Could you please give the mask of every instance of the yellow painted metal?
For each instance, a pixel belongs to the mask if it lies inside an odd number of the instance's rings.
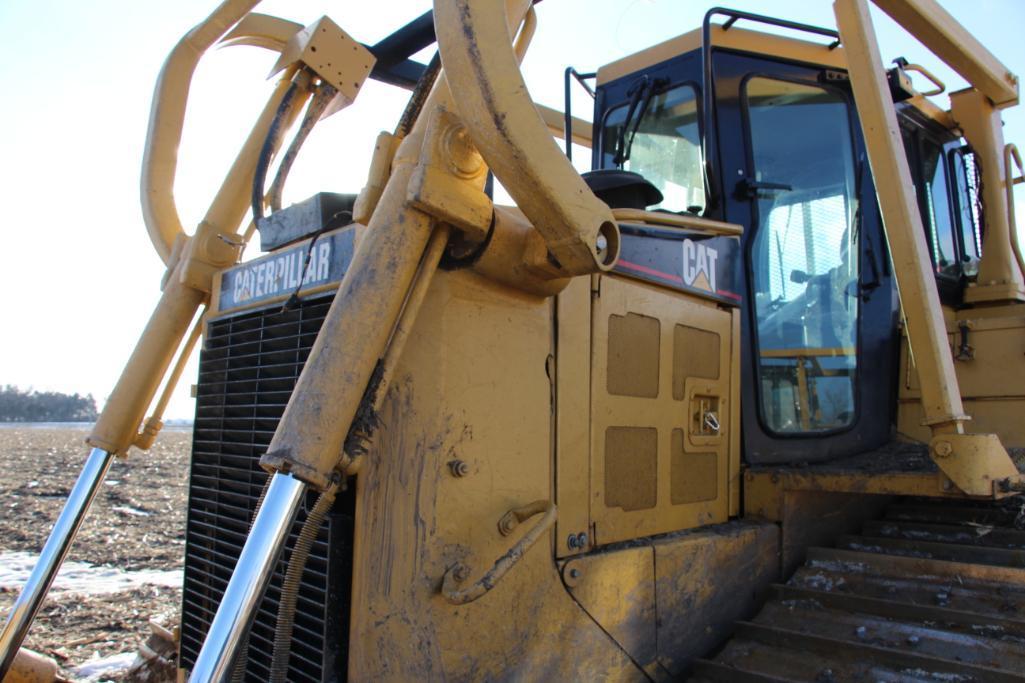
[[[290,68],[278,82],[261,114],[234,161],[214,199],[192,237],[183,243],[181,257],[182,267],[180,277],[183,282],[193,288],[209,293],[215,275],[221,270],[236,263],[240,252],[241,242],[237,235],[237,230],[251,206],[252,189],[257,162],[274,120],[289,89],[294,84],[297,90],[283,117],[282,126],[285,130],[292,124],[310,95],[310,75],[304,71],[294,72]]]
[[[472,264],[472,270],[493,280],[535,296],[553,296],[568,285],[571,280],[554,267],[549,260],[547,246],[543,238],[517,208],[496,206],[486,248]]]
[[[259,0],[225,0],[213,13],[184,36],[168,57],[157,80],[144,153],[141,197],[144,219],[153,245],[164,262],[169,265],[174,244],[184,232],[174,201],[173,189],[177,158],[187,99],[192,75],[203,53],[223,36],[258,4]]]
[[[22,647],[18,652],[10,669],[4,678],[2,683],[52,683],[58,680],[59,668],[56,662],[52,659]]]
[[[379,415],[381,426],[356,479],[356,515],[349,659],[349,680],[644,680],[627,657],[566,592],[553,559],[553,532],[547,532],[489,592],[468,604],[453,605],[439,592],[445,575],[457,562],[468,567],[468,583],[483,575],[539,518],[526,521],[508,537],[499,532],[499,521],[509,510],[535,500],[553,500],[553,473],[550,356],[553,352],[553,298],[533,297],[465,270],[438,272],[429,288]],[[466,463],[466,475],[454,477],[448,465],[454,458]],[[567,652],[588,653],[586,657],[566,657]]]
[[[993,434],[935,434],[930,442],[930,454],[946,476],[968,496],[997,496],[1002,493],[1001,484],[1016,482],[1021,479],[1018,470],[1001,444],[999,437]]]
[[[721,25],[711,25],[711,36],[713,46],[835,68],[845,68],[844,51],[842,47],[830,50],[827,44],[810,42],[777,35],[763,33],[734,27],[724,31]],[[702,48],[702,32],[700,28],[655,45],[599,68],[597,74],[597,83],[601,85],[636,72],[675,56]]]
[[[87,441],[91,446],[124,456],[133,442],[147,410],[196,311],[206,298],[205,293],[184,284],[179,276],[186,262],[180,261],[164,289],[162,295],[120,377],[109,397]]]
[[[966,419],[947,338],[929,252],[891,96],[888,89],[866,0],[836,0],[834,7],[847,55],[853,88],[875,182],[901,300],[911,352],[918,368],[925,422],[931,429],[934,438],[948,434],[963,434]],[[992,480],[1005,475],[1014,468],[1006,451],[993,453],[993,440],[987,435],[969,435],[951,442],[965,452],[956,457],[935,459],[942,470],[961,490],[973,495],[984,489],[992,490]],[[961,466],[971,453],[986,453],[986,472]]]
[[[218,46],[228,46],[243,45],[257,47],[273,51],[280,52],[284,50],[287,44],[295,34],[304,28],[302,24],[274,16],[249,12],[218,42]]]
[[[891,96],[888,89],[866,0],[836,0],[834,6],[841,35],[846,48],[853,88],[880,204],[912,350],[922,376],[925,413],[930,424],[960,432],[964,417],[952,359],[947,349],[939,299],[924,230]]]
[[[650,544],[598,554],[592,554],[570,559],[562,568],[562,576],[572,596],[589,615],[655,680],[666,679],[665,671],[658,665],[657,615],[655,569],[655,550]]]
[[[834,494],[859,494],[965,498],[965,494],[953,486],[948,478],[940,472],[885,472],[821,470],[817,468],[780,468],[749,468],[744,474],[744,502],[745,516],[778,521],[784,518],[784,498],[787,491],[810,491]],[[992,498],[992,492],[984,496]]]
[[[178,359],[166,379],[164,389],[155,405],[151,414],[146,420],[133,445],[142,450],[148,450],[153,444],[163,426],[162,417],[166,408],[195,347],[202,335],[205,322],[203,312],[194,323],[192,330],[178,354]]]
[[[520,208],[545,239],[554,258],[568,276],[610,269],[618,256],[618,229],[608,207],[595,197],[560,149],[528,95],[514,52],[509,42],[509,27],[518,25],[519,21],[507,22],[501,13],[496,13],[492,2],[477,0],[436,0],[434,13],[439,47],[448,77],[460,84],[460,95],[455,104],[464,123],[485,160]],[[520,7],[513,17],[523,16],[524,8]]]
[[[730,402],[728,406],[729,452],[728,513],[730,518],[740,517],[741,513],[742,487],[741,395],[741,353],[742,347],[741,324],[741,309],[732,309],[731,314],[731,322],[732,326],[730,364]]]
[[[432,233],[412,286],[389,342],[387,350],[381,362],[380,382],[371,411],[375,414],[380,412],[403,351],[415,324],[419,312],[445,250],[450,234],[448,225],[441,225]],[[358,452],[346,452],[338,465],[345,475],[356,475],[362,463],[362,454]]]
[[[1019,102],[1019,79],[994,57],[980,40],[965,29],[935,0],[872,0],[876,5],[901,25],[977,89],[999,107],[1013,106]]]
[[[266,468],[289,472],[319,489],[327,486],[342,456],[344,442],[366,392],[368,407],[373,403],[376,387],[368,388],[378,361],[382,358],[436,221],[430,216],[409,206],[406,201],[407,184],[417,165],[425,140],[426,117],[421,116],[411,133],[399,146],[390,178],[343,279],[262,462]],[[425,114],[434,110],[448,95],[447,84],[439,81],[425,106]]]
[[[167,259],[169,266],[163,282],[162,296],[87,440],[90,445],[124,456],[135,440],[146,412],[199,306],[208,301],[216,274],[237,260],[241,243],[236,232],[248,208],[257,158],[294,75],[298,79],[300,92],[285,115],[285,126],[293,120],[306,100],[308,76],[296,73],[290,68],[278,82],[199,226],[190,238],[178,231]],[[242,4],[227,2],[205,22],[186,36],[166,63],[155,95],[147,153],[144,159],[143,185],[153,191],[144,193],[143,203],[147,206],[147,196],[156,202],[150,208],[158,206],[173,210],[173,198],[167,191],[166,183],[173,183],[174,157],[164,148],[177,144],[181,131],[169,132],[165,128],[175,125],[176,117],[184,115],[184,101],[192,68],[207,41],[214,41],[236,22],[231,13],[241,11]],[[154,223],[148,222],[155,244]]]
[[[1011,172],[1008,163],[1003,137],[1000,113],[982,92],[970,89],[951,94],[952,114],[972,148],[981,171],[981,189],[985,227],[983,233],[982,253],[977,279],[965,292],[966,301],[974,303],[989,303],[1011,301],[1025,301],[1025,273],[1016,257],[1017,237],[1011,229],[1014,206],[1009,193]]]
[[[1005,171],[1007,175],[1005,183],[1009,222],[1009,233],[1011,237],[1011,246],[1020,272],[1025,278],[1025,258],[1022,253],[1021,242],[1016,223],[1016,211],[1014,199],[1014,185],[1025,182],[1025,165],[1016,145],[1009,143],[1005,146],[1004,163]],[[1017,167],[1018,177],[1014,177],[1012,163]]]
[[[729,511],[730,413],[734,394],[730,387],[733,321],[730,313],[700,299],[617,276],[601,276],[600,295],[593,298],[591,333],[591,424],[590,517],[594,531],[592,542],[602,545],[677,530],[726,521]],[[718,337],[718,367],[706,369],[705,377],[677,377],[675,362],[676,328],[680,326],[708,332]],[[714,475],[692,502],[673,503],[673,450],[676,431],[682,431],[682,456],[714,457]],[[636,392],[615,387],[609,376],[620,373],[627,358],[615,349],[621,345],[637,357],[650,355],[652,386]],[[612,438],[617,434],[633,434],[652,442],[654,449],[645,461],[639,451],[631,454],[634,470],[623,472],[624,463],[613,464]],[[693,422],[702,396],[718,402],[717,414],[720,428],[712,435],[700,435]],[[652,333],[647,339],[627,335],[618,343],[611,331],[614,318],[621,320],[637,315]],[[616,493],[624,477],[640,488],[624,489],[626,502]],[[625,433],[619,429],[644,430]]]
[[[688,215],[623,208],[617,208],[613,210],[613,215],[617,221],[669,226],[701,231],[717,235],[739,236],[743,234],[743,227],[737,224],[727,223]]]
[[[591,286],[588,278],[573,278],[556,299],[557,336],[555,342],[555,404],[556,500],[561,510],[556,525],[555,553],[559,557],[585,552],[589,545],[576,543],[581,533],[593,538],[590,526],[590,462],[591,458],[590,409]],[[568,541],[574,539],[572,548]]]
[[[499,557],[485,574],[471,584],[459,588],[469,577],[469,568],[458,562],[447,570],[443,579],[442,592],[448,602],[455,605],[463,605],[478,599],[494,588],[516,565],[527,551],[552,527],[557,516],[557,507],[553,502],[541,500],[510,511],[500,519],[498,524],[500,533],[508,536],[514,527],[509,520],[525,520],[537,514],[542,515],[539,521],[516,542],[514,546]]]
[[[370,51],[351,37],[329,18],[325,16],[294,34],[289,40],[272,70],[272,74],[279,73],[293,64],[302,63],[314,71],[321,79],[335,88],[338,93],[327,106],[322,115],[325,119],[353,102],[377,60]]]
[[[377,138],[368,173],[368,178],[366,184],[358,195],[353,211],[353,221],[365,225],[369,223],[371,217],[380,199],[391,173],[391,167],[401,138],[387,132],[380,132]]]
[[[565,120],[563,112],[535,103],[538,112],[552,134],[564,140],[565,132]],[[573,116],[572,121],[572,139],[573,143],[589,148],[593,145],[592,130],[592,123]]]
[[[954,364],[963,403],[972,416],[971,429],[976,432],[998,434],[1007,447],[1025,447],[1025,423],[1021,419],[1025,406],[1025,322],[1025,313],[1019,303],[962,309],[955,313],[947,309],[947,332],[949,345],[960,358]],[[928,442],[932,437],[930,429],[923,423],[924,417],[921,406],[921,387],[918,371],[904,339],[901,347],[898,422],[898,432],[914,440]],[[967,349],[960,349],[967,341]]]
[[[748,615],[758,604],[770,584],[779,579],[779,527],[770,523],[732,522],[694,531],[670,535],[617,547],[607,551],[570,558],[562,566],[562,578],[574,600],[593,618],[652,680],[680,680],[687,674],[694,659],[705,655],[733,630],[735,621]]]
[[[488,169],[473,144],[466,129],[455,115],[440,109],[431,113],[428,136],[432,143],[426,146],[408,185],[408,198],[413,206],[451,224],[463,232],[466,239],[479,244],[487,237],[492,220],[493,206],[483,188]]]

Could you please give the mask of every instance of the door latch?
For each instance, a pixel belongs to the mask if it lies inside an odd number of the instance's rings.
[[[789,184],[763,181],[759,181],[750,177],[745,177],[738,182],[736,188],[736,193],[739,198],[744,199],[754,199],[760,194],[772,192],[792,191],[793,187]]]

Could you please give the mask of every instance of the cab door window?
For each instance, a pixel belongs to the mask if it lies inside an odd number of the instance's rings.
[[[855,387],[858,354],[859,278],[856,177],[848,102],[839,93],[812,85],[754,76],[747,81],[744,92],[750,140],[752,178],[742,179],[737,190],[747,192],[756,203],[757,224],[750,255],[757,351],[757,366],[761,419],[770,432],[788,434],[827,432],[851,427],[856,417]]]

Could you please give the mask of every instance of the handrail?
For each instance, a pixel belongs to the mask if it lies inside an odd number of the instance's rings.
[[[580,73],[574,67],[570,66],[565,69],[564,76],[564,124],[565,152],[568,160],[572,160],[572,135],[573,119],[571,109],[571,78],[575,79],[593,99],[597,96],[595,92],[587,83],[586,80],[593,79],[597,76],[597,72]]]
[[[287,41],[286,34],[302,29],[300,25],[273,17],[248,14],[261,0],[225,0],[212,14],[187,33],[174,48],[163,65],[155,87],[145,145],[140,191],[144,221],[154,247],[165,264],[170,264],[175,241],[185,234],[174,198],[174,184],[177,167],[177,156],[192,78],[201,56],[223,37],[226,45],[245,44],[280,52]]]
[[[1006,187],[1008,210],[1009,238],[1010,236],[1011,247],[1022,275],[1025,276],[1025,259],[1022,252],[1016,225],[1016,214],[1014,200],[1014,185],[1025,182],[1025,168],[1020,154],[1015,144],[1009,142],[1005,147],[1004,162],[1005,160]],[[1013,177],[1012,160],[1014,161],[1020,175],[1017,179]]]
[[[728,223],[689,215],[659,212],[627,208],[615,208],[612,212],[617,221],[624,222],[636,222],[680,228],[705,232],[711,234],[731,236],[739,236],[743,234],[743,227],[737,224]]]
[[[555,522],[557,515],[557,506],[550,501],[539,500],[522,507],[511,510],[504,516],[498,525],[504,536],[511,532],[516,525],[534,515],[543,513],[543,517],[508,551],[495,561],[492,567],[479,579],[465,588],[457,589],[456,585],[465,580],[469,570],[463,563],[457,563],[447,570],[443,580],[442,593],[449,603],[457,605],[467,604],[479,598],[491,590],[519,561],[523,556]]]
[[[835,30],[722,7],[714,7],[705,14],[702,25],[702,61],[703,79],[701,116],[704,165],[707,196],[706,215],[710,209],[720,208],[720,204],[723,200],[723,192],[717,173],[717,147],[715,119],[715,96],[711,55],[712,50],[711,21],[714,16],[724,16],[729,18],[722,26],[723,30],[728,30],[740,19],[814,34],[835,39],[827,47],[831,50],[839,46],[841,42],[839,32]]]

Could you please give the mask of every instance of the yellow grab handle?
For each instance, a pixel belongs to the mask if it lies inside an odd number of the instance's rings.
[[[472,584],[461,589],[455,587],[467,579],[468,569],[463,563],[457,563],[449,568],[444,577],[442,592],[448,602],[455,605],[467,604],[479,598],[492,589],[555,522],[557,514],[556,505],[550,501],[539,500],[507,512],[499,523],[499,527],[504,535],[508,534],[515,525],[537,514],[543,513],[542,519],[520,539],[510,550],[500,557],[482,577]]]

